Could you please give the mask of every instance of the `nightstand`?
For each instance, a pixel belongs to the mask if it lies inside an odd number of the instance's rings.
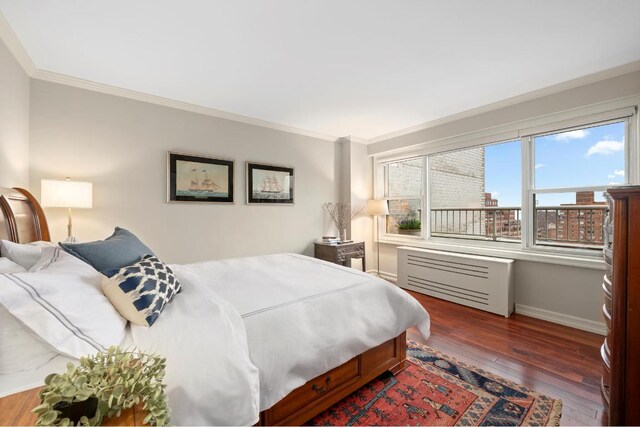
[[[30,411],[41,403],[38,393],[42,387],[38,387],[33,389],[28,390],[4,397],[0,399],[0,426],[34,426],[37,416]],[[102,426],[142,426],[142,423],[147,414],[147,412],[137,407],[122,411],[120,417],[109,418],[105,417],[102,421]]]
[[[338,244],[329,244],[321,242],[316,242],[314,245],[314,256],[316,258],[331,262],[344,266],[351,267],[351,259],[362,259],[362,270],[366,273],[365,258],[365,242],[357,242]]]

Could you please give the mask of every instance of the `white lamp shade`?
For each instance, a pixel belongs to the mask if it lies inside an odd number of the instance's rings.
[[[43,207],[83,208],[92,208],[92,183],[66,180],[41,180],[41,203]]]
[[[367,211],[368,215],[377,216],[388,215],[389,213],[388,205],[387,200],[381,199],[371,199],[373,200],[368,200],[367,205]]]

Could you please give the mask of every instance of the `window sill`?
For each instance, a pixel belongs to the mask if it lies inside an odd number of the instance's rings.
[[[601,270],[605,270],[605,263],[600,251],[593,255],[566,254],[543,249],[523,249],[516,244],[508,243],[493,242],[489,245],[484,242],[484,244],[465,242],[444,242],[440,239],[427,241],[420,238],[386,237],[381,237],[378,242],[382,244],[400,246],[407,246],[477,255],[546,263]]]

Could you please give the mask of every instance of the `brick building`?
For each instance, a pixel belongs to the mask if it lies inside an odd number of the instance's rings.
[[[408,197],[404,199],[389,200],[388,204],[390,213],[387,219],[387,233],[398,233],[398,223],[404,219],[413,218],[420,219],[422,211],[421,202],[423,175],[423,158],[416,158],[393,163],[387,165],[387,175],[388,185],[387,187],[388,197]]]
[[[544,209],[538,210],[536,215],[538,240],[544,240],[572,243],[579,243],[599,245],[603,243],[603,226],[606,210],[599,207],[606,207],[606,202],[595,202],[593,191],[576,192],[576,204],[561,204],[561,208],[548,210]]]
[[[520,238],[521,232],[521,225],[516,210],[510,209],[498,209],[494,210],[487,210],[485,213],[485,237],[490,238]],[[492,193],[484,193],[484,207],[498,207],[498,200],[492,197]]]
[[[429,192],[432,211],[432,225],[438,226],[436,230],[444,233],[451,232],[471,233],[474,228],[476,233],[481,232],[484,226],[484,216],[477,215],[474,219],[459,218],[458,214],[453,212],[438,212],[442,208],[479,208],[484,206],[485,165],[484,146],[431,156],[429,160],[430,170],[430,187]],[[401,199],[389,200],[390,214],[387,218],[387,233],[398,233],[398,223],[405,219],[422,219],[422,208],[421,204],[422,184],[424,180],[422,157],[387,164],[387,197]]]
[[[481,233],[485,226],[484,215],[470,216],[472,215],[454,211],[438,211],[438,209],[449,208],[480,208],[485,206],[485,152],[484,147],[478,147],[435,155],[430,158],[430,189],[432,232],[437,233],[475,234]]]

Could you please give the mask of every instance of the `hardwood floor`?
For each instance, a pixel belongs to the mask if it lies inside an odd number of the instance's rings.
[[[447,354],[563,401],[562,425],[606,425],[607,419],[600,395],[601,360],[599,354],[603,336],[516,314],[507,319],[501,316],[444,301],[414,292],[410,292],[431,314],[431,336],[426,342],[414,327],[408,331],[408,338],[428,345]]]

